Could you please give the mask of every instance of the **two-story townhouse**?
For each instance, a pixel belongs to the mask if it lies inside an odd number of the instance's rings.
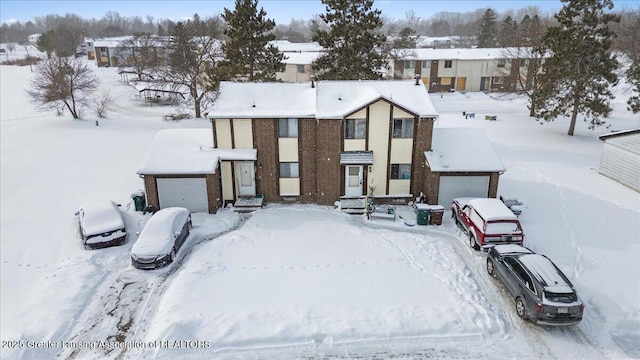
[[[397,51],[401,56],[391,61],[390,65],[395,79],[408,79],[420,77],[431,92],[466,91],[498,91],[511,92],[519,89],[519,78],[527,73],[521,69],[526,63],[526,58],[521,58],[530,52],[525,49],[503,48],[476,48],[474,49],[405,49]],[[522,54],[518,56],[513,54]]]
[[[292,43],[286,40],[276,40],[269,43],[275,46],[284,54],[283,62],[285,65],[284,71],[276,73],[276,80],[287,82],[306,82],[310,81],[313,74],[312,63],[324,52],[324,48],[316,42],[302,43]]]
[[[275,203],[314,203],[329,206],[346,199],[364,199],[366,195],[375,197],[378,202],[406,204],[423,191],[429,203],[437,204],[439,195],[448,202],[453,195],[496,197],[499,174],[505,170],[480,129],[472,129],[461,137],[462,141],[482,146],[462,147],[449,130],[433,128],[438,116],[422,81],[326,81],[306,83],[221,83],[219,98],[209,112],[212,130],[165,130],[158,135],[138,172],[143,177],[149,203],[157,208],[182,205],[193,211],[215,211],[219,208],[243,199],[256,197],[263,201]],[[432,141],[434,133],[443,133],[441,141]],[[458,192],[450,187],[455,184],[464,186]],[[470,181],[456,181],[467,177]]]

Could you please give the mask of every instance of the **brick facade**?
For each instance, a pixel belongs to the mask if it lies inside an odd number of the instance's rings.
[[[262,194],[266,202],[280,202],[278,179],[279,166],[277,136],[277,119],[254,119],[252,123],[254,146],[258,149],[256,169],[256,192]]]
[[[299,139],[298,147],[299,151],[300,190],[299,202],[308,203],[315,203],[317,200],[317,181],[318,181],[316,144],[317,134],[317,121],[314,119],[299,119],[299,129],[298,133]]]
[[[342,149],[342,121],[338,120],[319,120],[317,123],[316,163],[317,173],[317,187],[316,202],[321,205],[333,205],[335,201],[339,200],[342,190],[340,186],[342,175],[342,168],[340,164],[340,153]]]

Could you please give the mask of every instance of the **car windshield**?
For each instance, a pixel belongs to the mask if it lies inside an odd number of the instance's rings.
[[[577,297],[575,293],[556,293],[548,291],[544,291],[545,298],[550,301],[555,302],[569,303],[577,301]]]
[[[516,222],[490,222],[486,224],[485,234],[508,234],[515,233],[520,231]]]

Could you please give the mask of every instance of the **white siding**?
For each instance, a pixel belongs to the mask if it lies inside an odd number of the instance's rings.
[[[603,150],[599,171],[603,175],[608,177],[636,191],[640,192],[640,154],[629,151],[625,148],[635,149],[632,141],[618,141],[618,145],[624,145],[621,147],[611,144],[611,140],[623,140],[623,136],[617,139],[610,139],[606,140]]]
[[[193,212],[208,212],[208,199],[205,178],[157,178],[157,185],[160,208],[175,207],[184,207]]]
[[[451,206],[454,198],[461,197],[481,197],[483,198],[488,196],[490,177],[488,176],[441,176],[439,185],[438,204],[448,208]]]

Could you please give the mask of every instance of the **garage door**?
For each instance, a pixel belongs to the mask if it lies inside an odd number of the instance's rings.
[[[161,208],[172,207],[184,207],[188,209],[192,212],[208,212],[208,200],[206,188],[206,178],[158,178],[157,183],[159,202]]]
[[[440,179],[438,203],[448,209],[451,205],[454,198],[459,197],[488,197],[489,181],[489,176],[441,176]]]

